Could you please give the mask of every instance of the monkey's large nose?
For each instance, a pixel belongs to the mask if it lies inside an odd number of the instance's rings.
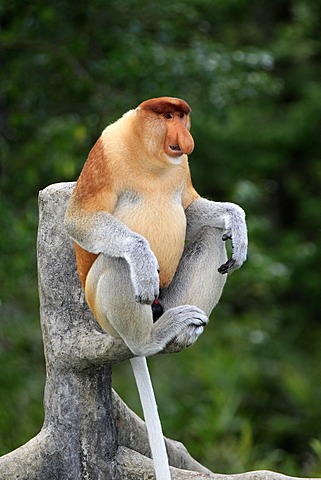
[[[179,133],[178,136],[178,144],[181,150],[184,154],[189,155],[191,154],[194,148],[194,141],[192,136],[187,128],[182,128]]]

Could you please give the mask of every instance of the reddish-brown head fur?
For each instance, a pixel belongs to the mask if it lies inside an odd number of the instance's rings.
[[[177,112],[181,112],[187,115],[191,112],[190,106],[183,100],[178,98],[170,97],[160,97],[156,98],[150,99],[143,102],[139,105],[139,108],[152,111],[158,114],[163,114],[166,112],[170,113]]]

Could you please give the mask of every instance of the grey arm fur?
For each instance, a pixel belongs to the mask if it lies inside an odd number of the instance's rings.
[[[227,202],[215,202],[202,198],[198,198],[186,209],[187,225],[187,231],[186,236],[187,240],[191,240],[195,237],[202,227],[207,226],[223,229],[222,242],[230,238],[232,246],[232,254],[230,259],[218,269],[221,274],[230,273],[240,267],[246,259],[248,242],[247,233],[247,229],[245,219],[245,213],[241,207],[233,203]]]
[[[126,260],[130,268],[130,274],[135,293],[135,300],[140,303],[145,304],[151,304],[159,294],[159,286],[158,263],[156,258],[150,247],[148,242],[145,238],[129,229],[126,225],[109,213],[100,211],[96,212],[89,212],[85,210],[77,210],[71,203],[67,210],[65,217],[65,226],[70,236],[83,248],[92,253],[97,254],[102,253],[110,257],[123,258]]]

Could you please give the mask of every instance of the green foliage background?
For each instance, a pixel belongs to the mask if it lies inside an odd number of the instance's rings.
[[[294,475],[321,476],[321,361],[320,286],[321,270],[320,199],[321,177],[320,147],[321,129],[321,0],[166,0],[151,2],[144,0],[93,0],[89,2],[0,0],[0,128],[1,182],[0,211],[0,454],[13,450],[39,431],[43,419],[42,400],[45,372],[39,320],[36,269],[37,192],[48,184],[75,179],[102,128],[145,99],[166,94],[185,98],[193,108],[192,132],[197,146],[189,159],[195,186],[204,197],[237,202],[247,211],[250,242],[248,262],[230,277],[220,304],[214,312],[211,323],[197,345],[177,355],[149,359],[165,433],[184,442],[194,456],[216,472],[235,472],[266,467]],[[129,405],[140,411],[130,371],[126,364],[115,367],[114,384]]]

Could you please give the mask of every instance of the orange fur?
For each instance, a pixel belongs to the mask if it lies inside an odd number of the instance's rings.
[[[85,286],[87,275],[93,263],[97,257],[97,255],[89,252],[84,249],[81,247],[75,242],[74,243],[75,251],[76,255],[76,259],[78,274],[83,290]]]
[[[107,127],[92,149],[85,164],[74,190],[73,200],[75,208],[81,207],[88,211],[102,210],[112,214],[124,223],[133,231],[142,235],[148,240],[160,266],[160,284],[163,288],[170,283],[174,275],[183,251],[185,239],[186,221],[184,210],[199,196],[192,186],[186,153],[190,154],[194,146],[193,138],[189,132],[190,124],[189,112],[190,108],[185,101],[168,97],[145,101],[135,110],[131,110],[113,124]],[[76,250],[78,271],[83,287],[88,272],[96,257],[77,245]]]
[[[101,136],[91,150],[78,180],[76,188],[76,197],[79,204],[88,210],[94,211],[105,208],[106,192],[112,190],[112,177],[109,162],[105,162],[104,146]]]

